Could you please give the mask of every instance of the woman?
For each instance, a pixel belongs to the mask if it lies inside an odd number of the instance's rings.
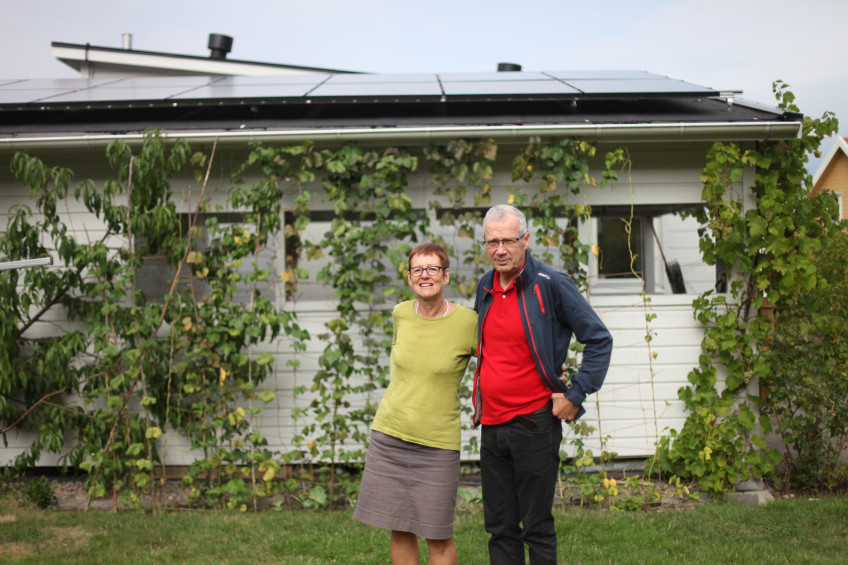
[[[426,538],[430,565],[457,564],[457,553],[453,538],[453,524],[460,465],[460,408],[459,385],[470,357],[476,355],[477,317],[473,310],[448,302],[443,293],[449,281],[449,258],[441,246],[431,243],[426,243],[414,248],[409,257],[408,283],[418,298],[397,305],[393,312],[393,341],[390,366],[391,380],[373,421],[371,440],[354,517],[367,524],[391,530],[391,558],[394,565],[419,564],[418,537]]]

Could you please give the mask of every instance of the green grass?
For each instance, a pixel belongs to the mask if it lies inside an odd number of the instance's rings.
[[[180,511],[155,516],[137,513],[35,511],[0,506],[0,563],[77,564],[106,563],[161,564],[259,564],[263,563],[308,564],[338,563],[348,565],[389,563],[387,532],[360,524],[351,518],[351,512],[268,511],[256,514],[207,511]],[[818,499],[780,499],[763,508],[705,502],[687,510],[643,513],[613,513],[605,511],[572,509],[556,512],[561,564],[632,563],[715,564],[726,563],[844,563],[848,558],[848,497],[829,497]],[[480,509],[458,514],[455,536],[461,563],[473,565],[489,563]],[[426,552],[422,551],[422,563],[426,563]]]

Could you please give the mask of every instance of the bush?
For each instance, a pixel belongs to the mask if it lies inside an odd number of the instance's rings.
[[[29,503],[41,509],[47,509],[56,506],[56,497],[52,486],[49,479],[45,476],[41,476],[37,478],[27,481],[24,490],[24,496]]]
[[[764,414],[769,416],[784,444],[785,481],[789,488],[837,491],[848,485],[845,466],[839,462],[848,439],[848,363],[848,274],[843,265],[848,256],[848,233],[841,231],[832,235],[818,258],[817,267],[827,282],[827,288],[799,292],[796,296],[788,297],[776,309],[773,341],[768,353],[772,375],[767,384],[768,391]]]

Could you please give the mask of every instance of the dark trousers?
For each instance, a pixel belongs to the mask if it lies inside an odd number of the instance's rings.
[[[488,546],[491,565],[524,565],[524,543],[528,545],[531,565],[557,565],[557,542],[552,507],[559,465],[559,453],[562,436],[561,421],[549,412],[529,416],[536,424],[535,428],[517,420],[494,426],[483,426],[481,437],[481,471],[485,529],[491,535]]]

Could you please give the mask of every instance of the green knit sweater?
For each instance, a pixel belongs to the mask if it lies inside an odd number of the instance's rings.
[[[393,342],[391,356],[391,381],[380,403],[372,429],[412,443],[450,450],[460,451],[460,408],[459,387],[470,357],[477,355],[477,314],[472,310],[458,305],[446,317],[428,318],[415,314],[412,301],[406,301],[395,306],[393,313]]]

